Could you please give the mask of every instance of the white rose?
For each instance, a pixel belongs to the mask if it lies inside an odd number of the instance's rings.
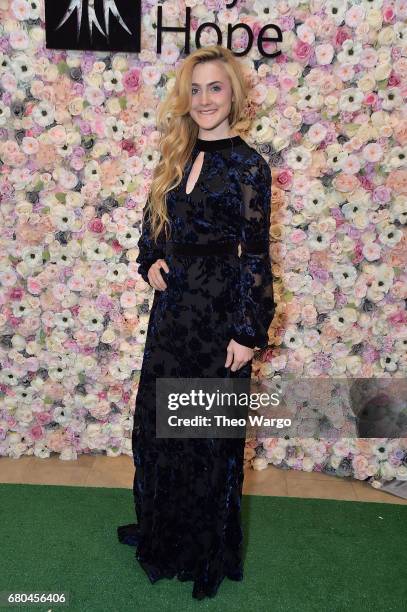
[[[89,73],[85,78],[85,83],[88,85],[97,89],[101,87],[103,82],[103,79],[101,75],[97,73]]]
[[[308,472],[312,472],[313,470],[314,465],[314,461],[309,457],[304,457],[302,465],[302,470]]]
[[[269,86],[265,101],[268,106],[274,105],[277,100],[279,93],[279,89],[273,86]]]
[[[378,65],[382,63],[392,63],[391,50],[387,47],[382,47],[378,49],[377,54],[377,60],[376,65]]]
[[[42,28],[38,27],[34,27],[29,30],[29,32],[30,38],[36,43],[41,43],[44,39],[44,31]]]
[[[80,67],[81,63],[82,52],[78,51],[68,51],[67,54],[66,61],[67,65],[71,68],[78,67]]]
[[[113,115],[118,115],[121,111],[120,103],[119,102],[118,98],[114,97],[107,100],[106,107],[109,113]]]
[[[299,78],[301,75],[302,71],[302,67],[296,62],[287,62],[284,67],[285,72],[291,76]]]
[[[369,26],[373,29],[377,30],[381,27],[382,23],[382,15],[380,10],[378,9],[372,9],[367,12],[365,19]]]
[[[330,465],[335,469],[337,469],[339,466],[341,462],[342,458],[335,455],[332,455],[329,460]]]
[[[385,79],[387,79],[390,75],[392,68],[390,64],[381,64],[375,68],[373,73],[377,81],[382,81]]]
[[[380,45],[393,45],[396,39],[395,33],[392,27],[388,26],[380,30],[378,34],[378,41]]]
[[[361,91],[365,92],[370,91],[375,88],[375,80],[370,74],[366,74],[358,80],[358,87]]]
[[[407,481],[407,466],[402,465],[398,467],[397,466],[395,473],[396,477],[398,480]]]
[[[381,474],[384,479],[389,480],[395,477],[396,473],[395,468],[388,463],[387,462],[381,465]]]
[[[123,56],[119,55],[115,55],[115,56],[112,63],[112,70],[125,71],[126,71],[128,67],[128,63],[127,59]]]
[[[19,202],[16,206],[16,211],[18,215],[25,214],[30,214],[32,211],[32,205],[30,202],[26,201],[21,201],[23,202]]]
[[[108,327],[103,333],[101,337],[102,342],[105,343],[110,344],[116,339],[116,335],[114,329],[110,327]]]
[[[268,464],[267,460],[263,457],[257,457],[253,460],[252,465],[253,469],[259,471],[264,469],[267,468]]]

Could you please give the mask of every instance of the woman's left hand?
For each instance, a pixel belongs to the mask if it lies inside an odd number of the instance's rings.
[[[253,349],[242,345],[238,343],[232,339],[229,343],[227,350],[227,357],[225,365],[226,368],[231,366],[231,371],[235,371],[239,369],[248,363],[253,357],[254,353]]]

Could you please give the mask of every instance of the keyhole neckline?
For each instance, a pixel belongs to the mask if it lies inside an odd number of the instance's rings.
[[[202,176],[205,163],[205,160],[206,156],[204,151],[203,158],[201,168],[198,176],[190,192],[187,192],[187,188],[188,180],[194,164],[198,156],[201,151],[198,150],[198,152],[193,158],[192,163],[189,164],[188,169],[186,176],[185,189],[184,187],[185,195],[189,198],[194,191],[200,181]]]
[[[207,153],[215,152],[219,150],[232,149],[245,142],[239,135],[236,136],[213,140],[207,140],[196,138],[191,160],[188,169],[184,189],[185,196],[190,197],[201,182],[207,161]],[[187,193],[187,187],[189,176],[196,159],[201,152],[204,152],[202,164],[199,175],[198,176],[191,191]]]

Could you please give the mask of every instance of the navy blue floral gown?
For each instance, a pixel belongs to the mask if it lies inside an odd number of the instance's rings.
[[[187,254],[176,254],[169,249],[164,237],[156,244],[151,240],[148,214],[143,214],[138,261],[140,274],[147,283],[149,267],[159,258],[166,259],[170,273],[161,272],[168,288],[154,293],[136,402],[132,440],[135,471],[133,491],[137,522],[118,527],[118,538],[123,543],[136,546],[136,558],[152,583],[163,577],[194,581],[192,596],[198,599],[215,595],[223,579],[243,580],[242,543],[243,535],[240,516],[245,439],[241,438],[196,439],[155,438],[155,383],[157,377],[242,377],[250,384],[252,361],[235,372],[225,367],[227,346],[232,338],[244,346],[262,348],[268,345],[268,330],[275,311],[269,244],[271,193],[271,171],[263,157],[239,136],[211,141],[197,139],[180,184],[167,195],[167,206],[172,232],[169,241],[188,245]],[[199,151],[205,151],[202,168],[191,194],[186,194],[186,181]],[[216,254],[216,243],[241,243],[240,257],[237,253]],[[213,244],[215,254],[199,254],[199,245]]]

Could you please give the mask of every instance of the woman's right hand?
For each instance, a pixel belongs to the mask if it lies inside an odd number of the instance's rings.
[[[162,267],[167,274],[169,272],[169,268],[167,264],[164,259],[159,259],[151,265],[148,271],[148,275],[149,283],[153,288],[161,291],[166,290],[167,286],[163,279],[161,272]]]

